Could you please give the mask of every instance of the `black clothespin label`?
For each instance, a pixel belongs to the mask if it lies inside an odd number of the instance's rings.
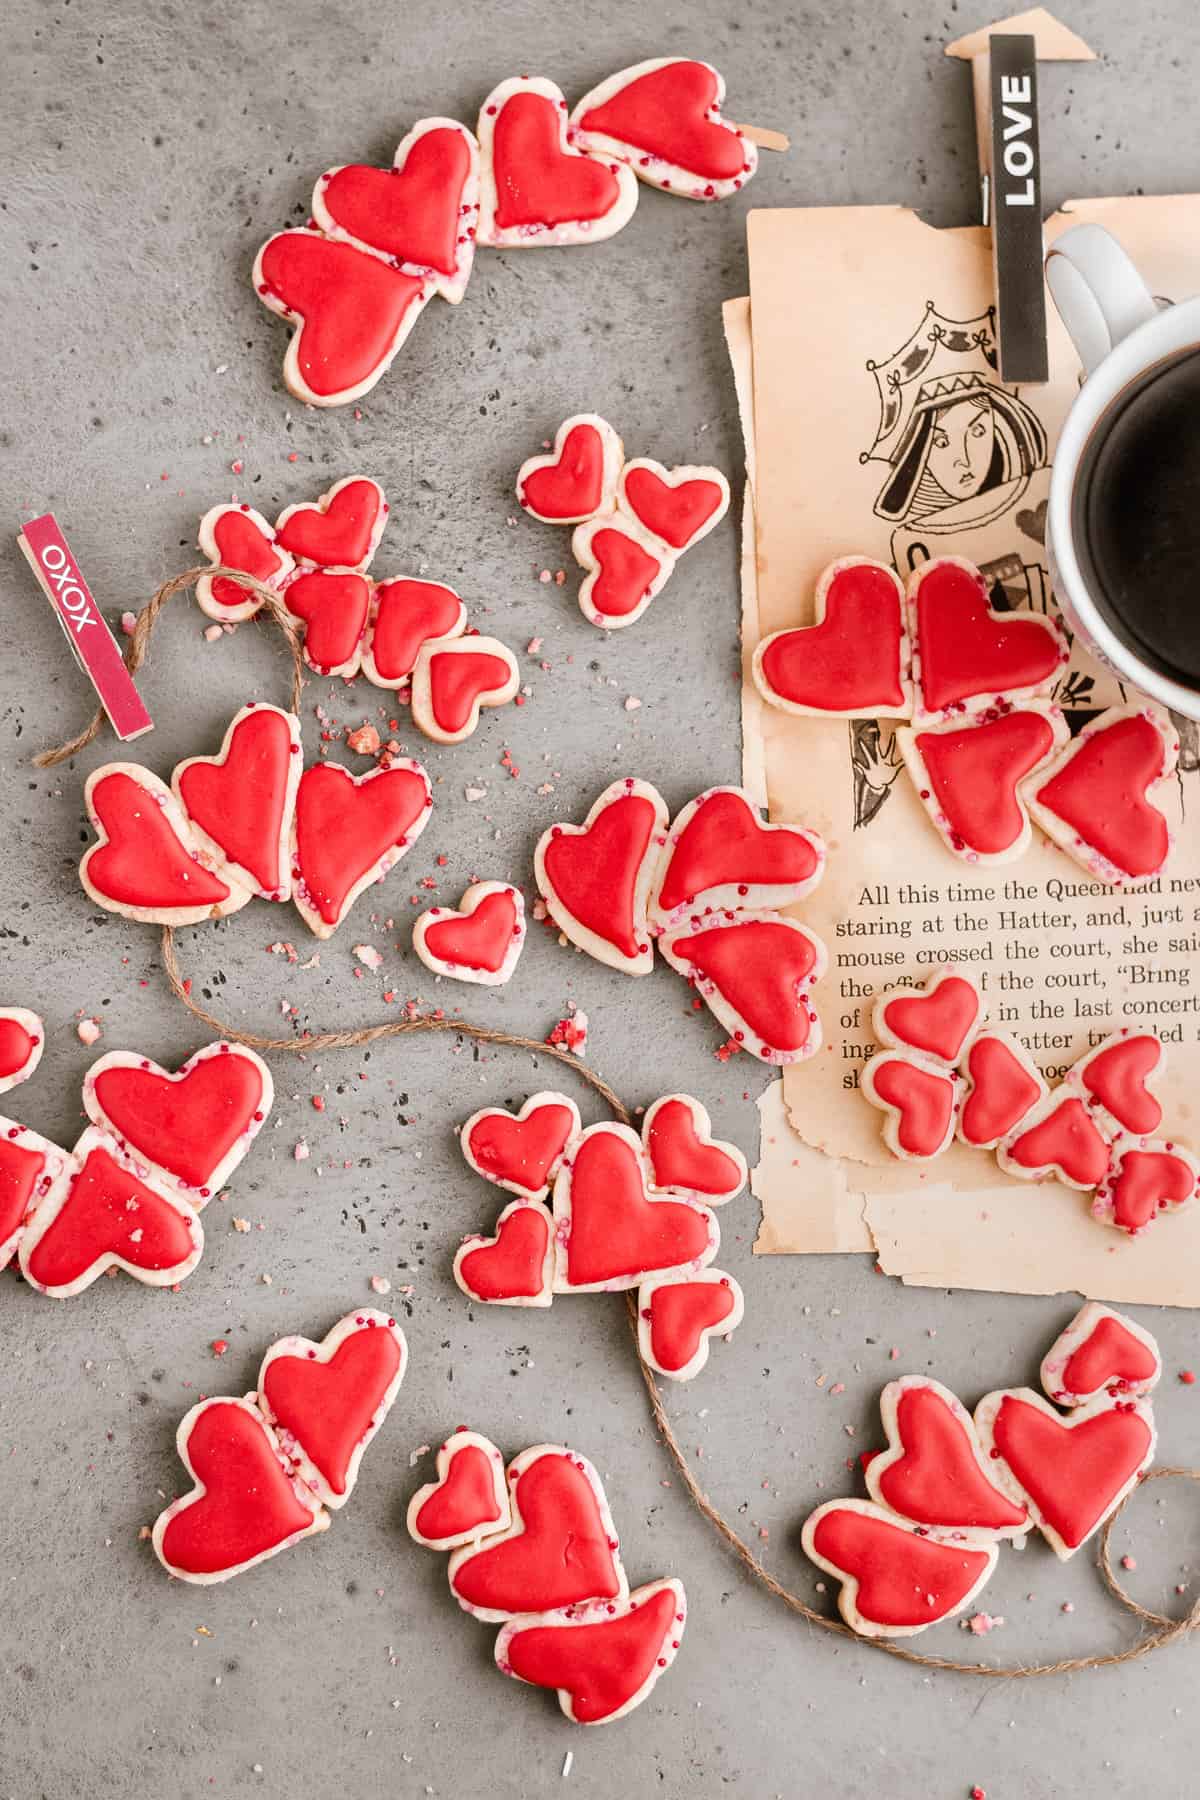
[[[1045,382],[1048,378],[1047,326],[1043,272],[1043,244],[1035,37],[1028,34],[993,34],[990,39],[991,161],[990,206],[998,316],[1000,378],[1009,384]]]

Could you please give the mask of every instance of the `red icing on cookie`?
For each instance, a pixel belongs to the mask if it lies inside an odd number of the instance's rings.
[[[556,1172],[569,1139],[578,1131],[579,1121],[577,1110],[565,1101],[548,1100],[523,1108],[519,1119],[500,1109],[488,1109],[476,1115],[463,1129],[463,1145],[473,1166],[489,1180],[532,1196],[543,1192],[551,1176]]]
[[[551,1216],[541,1204],[516,1202],[502,1213],[494,1238],[471,1238],[455,1260],[455,1274],[460,1286],[471,1296],[486,1303],[539,1302],[546,1299],[547,1279],[547,1256],[552,1230]]]
[[[161,1519],[156,1545],[163,1562],[186,1575],[217,1578],[277,1549],[313,1528],[314,1516],[281,1466],[269,1430],[255,1412],[233,1400],[218,1400],[197,1408],[185,1438],[188,1465],[205,1492]]]
[[[651,1346],[655,1361],[666,1371],[676,1371],[685,1367],[694,1356],[705,1330],[717,1327],[736,1310],[736,1298],[728,1282],[696,1282],[665,1282],[655,1287],[649,1301]]]
[[[702,61],[678,60],[640,75],[602,102],[577,116],[578,129],[611,137],[648,156],[690,172],[707,181],[735,181],[747,171],[746,149],[734,126],[713,122],[709,112],[720,104],[720,83],[715,71]]]
[[[757,1043],[779,1052],[792,1053],[805,1050],[813,1036],[813,1019],[807,993],[821,960],[811,937],[790,929],[782,920],[744,919],[728,925],[670,937],[670,955],[703,982],[712,983]]]
[[[765,826],[744,795],[736,790],[716,789],[701,798],[681,832],[672,835],[670,858],[657,895],[657,910],[669,913],[716,889],[732,886],[805,886],[819,874],[823,862],[817,842],[804,830]]]
[[[370,585],[364,576],[352,572],[316,570],[301,573],[286,588],[284,599],[287,610],[305,623],[305,658],[314,669],[323,673],[341,671],[355,663],[367,621],[370,599]]]
[[[6,1121],[0,1133],[0,1267],[4,1267],[12,1252],[5,1249],[19,1229],[37,1197],[39,1183],[46,1168],[46,1153],[39,1147],[24,1147],[17,1139],[22,1127],[9,1125]]]
[[[447,910],[447,916],[433,921],[426,929],[425,942],[431,954],[438,959],[465,967],[493,972],[500,969],[511,947],[514,935],[519,929],[517,906],[510,892],[498,892],[487,895],[468,916]]]
[[[366,1326],[345,1336],[328,1362],[286,1354],[270,1358],[264,1368],[260,1389],[276,1429],[296,1439],[336,1496],[347,1492],[347,1478],[353,1456],[372,1427],[377,1413],[402,1364],[402,1348],[391,1330]]]
[[[1083,732],[1070,747],[1056,773],[1034,790],[1037,804],[1073,833],[1085,850],[1094,852],[1120,877],[1139,879],[1157,873],[1165,863],[1171,843],[1167,822],[1160,809],[1147,798],[1147,789],[1164,776],[1169,760],[1160,731],[1149,716],[1139,713],[1122,715],[1107,727]]]
[[[1096,1413],[1077,1412],[1069,1424],[1052,1415],[1050,1407],[1036,1405],[1017,1394],[1005,1393],[990,1429],[994,1446],[1044,1521],[1071,1551],[1081,1545],[1112,1508],[1124,1488],[1140,1468],[1152,1444],[1152,1433],[1146,1419],[1128,1403],[1104,1404]]]
[[[28,1030],[18,1019],[0,1014],[0,1080],[9,1080],[23,1071],[41,1042],[39,1037]],[[0,1229],[0,1240],[5,1235]]]
[[[724,1200],[739,1190],[745,1179],[744,1165],[723,1146],[698,1134],[692,1105],[684,1098],[672,1096],[655,1104],[652,1117],[648,1116],[644,1137],[654,1185],[659,1188],[676,1190]]]
[[[270,239],[260,252],[254,275],[260,297],[301,326],[289,349],[287,370],[297,378],[297,389],[327,405],[366,391],[382,374],[398,348],[425,293],[423,279],[399,271],[377,256],[306,230],[287,230]]]
[[[411,674],[419,651],[425,642],[454,634],[461,630],[465,617],[462,601],[452,589],[441,584],[413,579],[399,579],[380,584],[376,591],[374,616],[371,629],[370,650],[374,673],[387,682],[398,681]]]
[[[1140,1232],[1153,1222],[1159,1211],[1183,1205],[1196,1194],[1196,1173],[1191,1164],[1182,1157],[1160,1148],[1144,1149],[1129,1148],[1121,1151],[1107,1186],[1106,1198],[1112,1209],[1112,1223],[1120,1229],[1133,1233]]]
[[[1151,1349],[1111,1314],[1104,1314],[1087,1337],[1071,1354],[1062,1371],[1060,1385],[1062,1392],[1071,1395],[1090,1395],[1098,1392],[1110,1382],[1127,1387],[1153,1380],[1158,1375],[1159,1361]]]
[[[1018,783],[1039,765],[1055,746],[1054,728],[1043,713],[1030,710],[1015,710],[1000,717],[957,729],[914,733],[914,742],[942,818],[941,824],[954,848],[999,857],[1016,846],[1027,829],[1027,817],[1018,795]],[[923,786],[922,777],[913,772],[919,788]]]
[[[969,1419],[959,1418],[936,1387],[915,1383],[911,1385],[893,1384],[900,1390],[895,1398],[895,1431],[902,1454],[874,1472],[870,1486],[873,1498],[915,1523],[937,1527],[1007,1532],[1027,1524],[1026,1510],[1009,1499],[986,1476],[978,1458],[976,1440]]]
[[[436,723],[443,731],[458,733],[470,722],[475,704],[485,696],[504,691],[511,684],[511,667],[502,657],[486,652],[465,652],[443,653],[435,651],[429,661],[429,682],[430,702]]]
[[[664,480],[650,468],[641,465],[626,470],[623,483],[624,498],[633,513],[648,530],[676,550],[685,550],[725,501],[724,489],[714,481],[698,478],[673,483]],[[604,606],[593,591],[593,598],[600,610],[617,610]]]
[[[974,983],[958,975],[945,975],[935,980],[927,992],[920,994],[899,994],[886,1001],[882,1009],[882,1021],[887,1031],[902,1044],[937,1057],[954,1064],[981,1015],[981,1001]]]
[[[346,770],[335,764],[318,764],[304,771],[297,794],[295,821],[296,869],[308,902],[321,921],[331,929],[340,921],[353,890],[397,848],[408,848],[426,815],[429,803],[428,783],[415,769],[395,767],[355,780]]]
[[[136,1270],[157,1273],[174,1270],[194,1259],[199,1229],[192,1225],[184,1206],[174,1204],[126,1172],[103,1147],[94,1143],[86,1154],[81,1168],[69,1176],[65,1201],[22,1261],[22,1268],[34,1283],[47,1289],[64,1289],[94,1278],[104,1257],[116,1257]]]
[[[429,129],[411,143],[402,166],[386,170],[355,164],[336,169],[321,185],[321,200],[330,220],[349,235],[401,262],[451,277],[457,274],[462,203],[473,162],[470,145],[462,131],[448,127]]]
[[[498,1635],[495,1651],[498,1666],[506,1673],[529,1684],[558,1691],[561,1706],[568,1718],[583,1725],[596,1725],[625,1714],[646,1697],[678,1649],[686,1616],[682,1586],[676,1581],[641,1588],[620,1606],[588,1608],[582,1619],[553,1622],[517,1618]]]
[[[773,634],[760,645],[755,657],[755,673],[766,699],[817,713],[868,715],[878,712],[906,715],[911,707],[905,681],[906,643],[902,589],[891,570],[872,562],[855,560],[826,571],[817,589],[818,623]]]
[[[1146,1034],[1125,1037],[1089,1057],[1079,1072],[1079,1078],[1087,1094],[1129,1131],[1143,1136],[1156,1131],[1163,1117],[1161,1104],[1145,1084],[1162,1062],[1162,1045],[1156,1036]]]
[[[1070,1181],[1084,1188],[1096,1186],[1102,1181],[1108,1166],[1109,1147],[1078,1098],[1070,1097],[1058,1101],[1046,1116],[1015,1138],[1006,1148],[1006,1156],[1020,1167],[1031,1170],[1059,1168]]]
[[[606,465],[605,446],[601,434],[593,424],[581,422],[573,426],[566,436],[554,462],[546,462],[526,475],[519,485],[519,501],[543,519],[570,521],[588,517],[601,506],[604,496]]]
[[[156,794],[122,770],[115,770],[90,784],[89,803],[108,839],[87,852],[83,863],[90,884],[115,905],[164,911],[219,905],[230,898],[231,887],[199,863],[173,829]]]
[[[494,126],[492,153],[496,192],[495,225],[502,231],[563,226],[604,219],[618,204],[622,195],[618,181],[607,163],[564,150],[561,141],[563,114],[554,100],[538,92],[516,92],[504,100]]]
[[[215,1170],[252,1125],[263,1104],[263,1081],[256,1062],[232,1049],[228,1053],[202,1057],[174,1079],[152,1068],[115,1064],[100,1069],[95,1078],[94,1091],[107,1123],[133,1150],[169,1171],[190,1187],[204,1188]]]
[[[810,1532],[812,1550],[828,1564],[858,1582],[853,1604],[861,1619],[885,1631],[920,1629],[955,1613],[989,1571],[995,1552],[940,1543],[872,1509],[836,1502],[821,1510]]]
[[[563,1255],[561,1287],[569,1288],[633,1284],[645,1273],[707,1262],[716,1250],[715,1224],[707,1210],[678,1201],[649,1197],[638,1146],[617,1128],[592,1128],[584,1133],[555,1190],[555,1209]]]
[[[532,1459],[510,1487],[514,1514],[524,1526],[502,1540],[457,1552],[450,1565],[450,1586],[456,1597],[470,1609],[497,1616],[545,1612],[593,1598],[618,1599],[624,1586],[610,1531],[592,1482],[579,1460],[566,1451],[550,1450]]]
[[[968,702],[1043,689],[1053,678],[1066,656],[1062,640],[1049,622],[1029,613],[993,613],[988,589],[977,568],[948,557],[925,565],[913,582],[913,630],[920,696],[925,709],[936,713]]]
[[[590,536],[591,553],[598,566],[589,594],[590,605],[594,611],[607,617],[623,618],[634,612],[645,600],[662,569],[662,561],[618,525],[607,525]]]
[[[453,1450],[445,1476],[432,1489],[417,1511],[413,1523],[421,1538],[435,1541],[449,1539],[504,1520],[503,1509],[497,1501],[492,1459],[479,1444],[468,1442]]]
[[[963,1105],[959,1120],[959,1132],[965,1142],[972,1145],[993,1145],[1015,1128],[1041,1095],[1042,1087],[1002,1038],[983,1032],[970,1048],[964,1067],[973,1085]]]
[[[250,712],[235,724],[227,747],[219,757],[190,759],[178,772],[177,793],[189,817],[220,849],[230,861],[246,871],[265,892],[281,889],[287,874],[281,863],[281,843],[290,797],[290,780],[294,763],[292,726],[289,719],[271,707]]]
[[[956,1087],[947,1075],[921,1066],[898,1054],[872,1059],[871,1080],[875,1096],[897,1110],[896,1137],[898,1148],[912,1157],[933,1157],[945,1146],[953,1118]]]
[[[638,883],[647,857],[657,852],[652,837],[657,821],[656,807],[646,795],[620,792],[582,829],[569,831],[554,826],[539,846],[542,868],[556,900],[584,929],[614,947],[623,958],[637,958],[645,939],[636,906]]]
[[[212,533],[222,565],[243,571],[266,584],[284,565],[284,560],[246,511],[230,509],[221,513],[214,523]],[[211,597],[220,606],[237,607],[248,601],[258,606],[257,595],[224,576],[209,584]]]
[[[361,478],[339,483],[323,507],[317,503],[289,507],[277,530],[277,541],[296,558],[323,568],[357,569],[369,560],[385,503],[379,487],[373,480]]]

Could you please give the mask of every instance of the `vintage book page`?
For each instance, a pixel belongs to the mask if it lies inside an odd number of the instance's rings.
[[[1032,1186],[1004,1178],[989,1155],[957,1148],[917,1172],[890,1159],[879,1138],[879,1116],[857,1093],[858,1072],[871,1049],[870,1000],[879,988],[945,960],[961,961],[984,983],[992,1020],[1018,1032],[1051,1078],[1117,1024],[1151,1023],[1176,1050],[1163,1097],[1173,1130],[1197,1142],[1193,1070],[1200,1041],[1200,780],[1200,732],[1184,720],[1172,810],[1181,834],[1166,875],[1148,888],[1118,897],[1040,837],[1020,862],[975,872],[950,855],[923,813],[896,750],[893,721],[803,721],[758,704],[746,712],[747,774],[763,773],[772,818],[799,820],[824,832],[832,851],[826,881],[797,911],[829,946],[831,971],[816,992],[826,1045],[813,1061],[785,1071],[779,1101],[764,1100],[764,1158],[755,1182],[765,1209],[760,1251],[809,1252],[874,1243],[884,1266],[913,1280],[1044,1292],[1072,1286],[1119,1299],[1200,1305],[1200,1211],[1167,1220],[1136,1242],[1094,1224],[1080,1195],[1055,1183]],[[936,232],[901,208],[763,211],[750,215],[754,460],[752,469],[753,591],[747,600],[747,653],[764,633],[811,617],[811,587],[825,563],[853,549],[892,561],[903,576],[929,555],[964,554],[981,566],[1006,605],[1052,609],[1043,539],[1050,455],[1078,377],[1073,348],[1052,315],[1049,385],[1019,393],[1000,386],[993,367],[989,237],[980,229]],[[1180,298],[1200,289],[1200,198],[1082,202],[1048,222],[1047,237],[1084,217],[1104,223],[1122,239],[1158,294]],[[1123,697],[1114,678],[1077,653],[1055,696],[1066,711],[1087,716]],[[727,309],[727,333],[746,389],[744,319]]]

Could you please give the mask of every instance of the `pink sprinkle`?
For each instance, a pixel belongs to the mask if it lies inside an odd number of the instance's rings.
[[[326,1104],[324,1097],[318,1093],[311,1096],[311,1104],[313,1109],[318,1112],[324,1112]]]
[[[373,970],[377,970],[382,966],[383,960],[382,954],[376,947],[369,945],[358,945],[353,947],[353,953],[364,966]]]
[[[121,614],[121,628],[124,634],[128,636],[132,635],[136,627],[137,619],[137,615],[132,612],[127,610]]]
[[[232,462],[230,466],[233,473],[240,476],[244,471],[244,463],[241,459],[237,459]]]
[[[381,747],[381,739],[378,731],[373,724],[365,723],[357,729],[346,734],[346,743],[351,750],[358,754],[371,755],[377,754]]]
[[[1064,1614],[1070,1614],[1074,1612],[1074,1604],[1068,1601],[1061,1604],[1060,1611]]]
[[[1136,1559],[1130,1555],[1125,1555],[1120,1559],[1122,1568],[1129,1571],[1136,1570],[1137,1566]]]

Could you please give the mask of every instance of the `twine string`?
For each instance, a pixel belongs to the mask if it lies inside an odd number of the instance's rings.
[[[862,1637],[842,1620],[818,1611],[771,1573],[701,1487],[671,1424],[653,1369],[640,1357],[636,1297],[632,1292],[625,1295],[628,1318],[655,1428],[678,1472],[690,1501],[753,1581],[811,1627],[870,1646],[904,1662],[931,1670],[1009,1680],[1063,1675],[1132,1662],[1200,1629],[1200,1599],[1178,1619],[1145,1607],[1128,1593],[1116,1574],[1112,1558],[1112,1533],[1131,1498],[1150,1482],[1171,1479],[1200,1483],[1200,1469],[1165,1467],[1150,1470],[1104,1523],[1098,1539],[1097,1565],[1108,1593],[1144,1627],[1142,1635],[1118,1652],[1065,1658],[1051,1663],[1001,1665],[962,1661],[915,1651],[892,1639]],[[163,966],[172,993],[194,1018],[226,1040],[262,1052],[311,1055],[420,1034],[439,1033],[518,1050],[557,1061],[599,1095],[620,1123],[632,1125],[632,1114],[612,1087],[573,1053],[563,1047],[456,1018],[425,1016],[389,1020],[353,1029],[273,1038],[229,1025],[200,1005],[180,970],[173,927],[164,924],[160,940]],[[143,665],[153,629],[167,601],[206,574],[231,577],[261,598],[263,609],[284,634],[293,658],[292,710],[297,712],[304,680],[302,646],[297,626],[274,592],[242,571],[198,566],[163,583],[140,612],[124,658],[131,675]],[[75,738],[34,758],[37,767],[49,767],[68,759],[96,739],[106,717],[101,709]]]

